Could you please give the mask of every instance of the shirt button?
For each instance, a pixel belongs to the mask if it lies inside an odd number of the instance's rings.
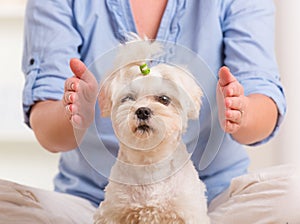
[[[35,61],[32,57],[29,62],[30,65],[32,65],[36,62]]]

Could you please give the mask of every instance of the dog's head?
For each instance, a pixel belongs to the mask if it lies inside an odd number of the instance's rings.
[[[152,149],[162,142],[178,141],[182,133],[186,130],[188,119],[198,119],[201,102],[202,92],[191,74],[182,68],[165,64],[159,64],[152,67],[150,73],[146,75],[142,74],[140,69],[140,65],[145,63],[140,58],[150,58],[154,55],[158,55],[161,51],[161,45],[155,42],[143,41],[139,41],[132,44],[125,44],[121,49],[116,61],[118,69],[113,72],[102,82],[99,97],[99,102],[101,113],[103,117],[111,116],[114,130],[119,140],[131,148],[142,150]]]
[[[160,64],[151,68],[151,72],[147,75],[142,75],[138,63],[132,63],[117,71],[110,75],[102,84],[99,96],[99,103],[102,116],[111,116],[114,130],[119,140],[132,148],[145,150],[153,148],[163,141],[170,139],[177,141],[179,136],[186,130],[188,119],[198,119],[201,102],[202,91],[193,78],[188,72],[177,67],[164,64]]]

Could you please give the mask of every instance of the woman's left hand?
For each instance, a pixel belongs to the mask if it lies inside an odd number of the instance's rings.
[[[247,112],[246,110],[248,98],[244,94],[244,89],[237,79],[233,76],[228,68],[224,66],[219,71],[219,79],[217,85],[217,100],[219,115],[219,119],[222,129],[226,132],[232,134],[236,133],[241,127],[245,125]]]

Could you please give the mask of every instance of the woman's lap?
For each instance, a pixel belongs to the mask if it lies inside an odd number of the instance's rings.
[[[233,180],[228,190],[220,195],[212,201],[209,207],[209,214],[213,224],[230,224],[234,223],[253,224],[288,224],[300,223],[300,214],[299,210],[300,206],[300,176],[292,166],[286,165],[272,167],[238,177]]]
[[[70,195],[39,189],[17,184],[9,181],[0,180],[0,224],[15,224],[19,223],[26,224],[43,224],[41,223],[54,224],[61,223],[65,224],[72,223],[89,224],[93,222],[93,215],[95,208],[86,200]]]
[[[231,224],[235,223],[252,224],[270,224],[274,223],[279,224],[295,224],[300,223],[300,215],[299,211],[300,205],[300,176],[292,166],[276,166],[233,179],[229,189],[212,201],[209,207],[209,214],[213,224]],[[77,197],[65,194],[30,187],[21,185],[8,181],[0,180],[0,224],[15,224],[19,223],[26,224],[32,223],[39,224],[45,223],[50,224],[65,223],[63,224],[73,223],[88,224],[93,223],[93,215],[96,209],[87,200]]]

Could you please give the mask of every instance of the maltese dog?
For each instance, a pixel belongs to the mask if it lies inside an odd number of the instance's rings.
[[[204,184],[200,179],[181,136],[186,130],[189,119],[198,119],[201,102],[202,92],[192,76],[182,68],[164,63],[157,64],[149,68],[144,59],[150,57],[161,49],[157,42],[139,41],[135,44],[125,44],[117,60],[120,65],[102,82],[99,97],[99,103],[102,116],[111,118],[114,131],[119,141],[119,150],[117,160],[111,171],[108,184],[105,190],[105,200],[101,203],[94,216],[94,224],[202,224],[210,223],[207,213],[207,203],[205,193],[206,189]]]

